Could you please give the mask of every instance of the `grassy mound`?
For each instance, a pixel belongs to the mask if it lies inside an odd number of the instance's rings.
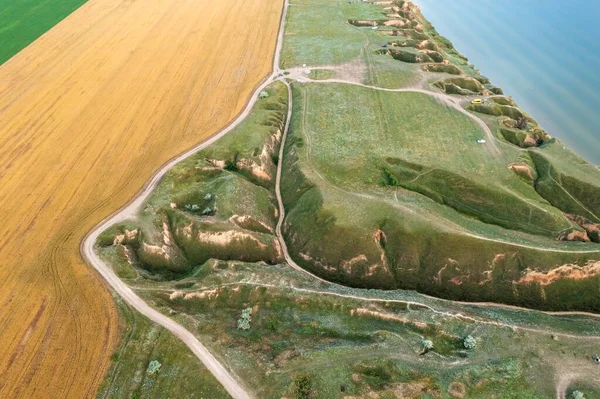
[[[512,98],[508,97],[490,97],[490,101],[500,105],[516,107],[516,105]]]
[[[524,117],[523,113],[516,107],[508,105],[494,104],[491,105],[487,104],[472,104],[466,109],[476,112],[488,115],[497,116],[506,116],[510,118],[515,120],[519,118]]]
[[[516,145],[522,148],[535,147],[539,147],[547,141],[547,136],[544,132],[540,130],[532,131],[532,132],[514,129],[510,129],[501,127],[499,130],[500,133],[503,138],[511,143]]]
[[[403,47],[410,47],[418,49],[424,49],[432,51],[439,51],[439,47],[434,43],[432,41],[426,40],[406,39],[408,40],[398,40],[387,43],[392,46]]]
[[[397,29],[394,33],[394,36],[402,36],[410,40],[420,40],[420,41],[429,39],[428,35],[422,32],[416,30],[412,28],[399,28],[401,29]]]
[[[567,213],[582,216],[594,222],[600,222],[600,187],[597,186],[583,180],[579,177],[565,171],[557,169],[546,156],[536,151],[530,151],[530,156],[534,163],[538,177],[535,183],[535,187],[538,193],[556,207]]]
[[[406,189],[420,193],[441,204],[447,205],[460,212],[476,218],[486,223],[495,224],[506,228],[519,230],[533,234],[546,235],[553,237],[565,227],[564,221],[561,216],[548,214],[546,210],[524,201],[519,197],[489,184],[479,183],[459,174],[442,169],[436,169],[395,158],[388,158],[382,171],[385,184],[401,186]]]
[[[388,49],[388,53],[395,59],[403,62],[410,63],[430,63],[434,62],[438,63],[443,61],[443,56],[435,51],[422,52],[424,51],[408,51],[396,49]]]

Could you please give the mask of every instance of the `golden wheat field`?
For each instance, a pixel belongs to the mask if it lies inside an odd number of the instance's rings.
[[[91,0],[0,68],[0,397],[94,397],[122,331],[115,306],[101,278],[80,258],[79,245],[85,234],[98,222],[127,202],[162,163],[221,129],[241,111],[254,87],[270,72],[282,7],[282,0]]]

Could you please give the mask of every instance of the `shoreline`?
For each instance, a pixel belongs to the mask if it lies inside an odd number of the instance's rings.
[[[431,23],[441,36],[445,37],[453,43],[458,52],[465,55],[473,65],[493,82],[499,83],[499,87],[507,90],[509,96],[515,99],[522,109],[537,120],[540,126],[578,156],[591,165],[600,168],[600,153],[600,133],[594,134],[592,128],[594,116],[589,112],[585,118],[574,121],[582,124],[571,129],[572,132],[582,132],[574,136],[569,133],[559,114],[568,112],[562,109],[567,103],[555,100],[567,96],[575,98],[582,103],[592,102],[594,98],[587,94],[561,83],[560,76],[546,82],[554,89],[562,91],[563,97],[546,96],[534,76],[541,68],[532,69],[537,65],[530,62],[522,62],[533,68],[518,68],[521,83],[527,83],[530,87],[518,83],[510,84],[516,76],[515,58],[528,59],[530,55],[520,53],[512,56],[498,57],[506,47],[499,41],[488,40],[476,37],[482,30],[473,31],[473,35],[465,34],[468,29],[444,23],[444,18],[437,18],[443,12],[448,10],[442,6],[443,11],[433,11],[434,3],[436,7],[444,3],[433,0],[409,0],[418,6],[424,18]],[[557,64],[558,72],[568,69],[564,64]],[[502,70],[494,65],[503,64],[510,67]],[[474,51],[477,46],[486,48],[481,52]],[[595,150],[584,151],[586,146],[592,146]],[[539,105],[536,100],[543,98],[543,104]],[[456,18],[467,18],[467,17],[461,15]]]

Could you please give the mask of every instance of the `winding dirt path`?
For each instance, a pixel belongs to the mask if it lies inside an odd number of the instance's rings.
[[[293,106],[292,101],[293,101],[291,88],[288,82],[284,80],[283,82],[286,86],[288,93],[288,111],[279,151],[279,161],[277,166],[275,192],[279,209],[279,218],[276,227],[276,234],[281,246],[286,262],[293,268],[301,272],[309,275],[313,278],[325,283],[330,284],[330,282],[313,274],[296,264],[290,255],[285,241],[283,237],[281,229],[285,218],[285,210],[282,199],[280,185],[281,182],[282,168],[286,142],[290,124]]]

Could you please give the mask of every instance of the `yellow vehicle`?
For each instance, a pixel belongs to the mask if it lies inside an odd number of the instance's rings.
[[[483,100],[481,99],[475,99],[471,101],[471,104],[482,104],[483,102]]]

